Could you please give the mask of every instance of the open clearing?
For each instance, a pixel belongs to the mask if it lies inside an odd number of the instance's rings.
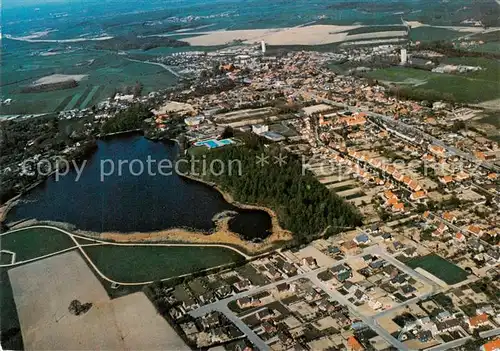
[[[70,75],[58,74],[54,74],[52,75],[46,76],[39,79],[33,82],[34,87],[35,86],[39,85],[52,84],[61,83],[74,80],[78,82],[82,80],[88,76],[84,74],[78,75]]]
[[[111,300],[102,286],[85,262],[77,252],[69,252],[9,270],[9,274],[24,341],[25,349],[48,350],[94,350],[98,349],[115,350],[139,349],[150,350],[187,350],[188,348],[163,318],[157,314],[153,306],[142,292]],[[85,314],[76,316],[68,312],[68,306],[73,299],[79,299],[82,303],[93,302],[92,308]]]

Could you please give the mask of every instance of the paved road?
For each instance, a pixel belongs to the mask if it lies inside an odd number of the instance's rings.
[[[442,288],[430,279],[412,269],[393,257],[387,254],[387,252],[378,246],[375,246],[373,252],[378,255],[382,257],[403,272],[409,275],[415,279],[422,281],[426,284],[431,286],[433,288],[431,294],[434,294]]]
[[[438,345],[437,346],[426,349],[426,351],[443,351],[448,350],[452,348],[460,346],[464,344],[470,339],[473,337],[469,336],[468,336],[463,338],[459,339],[446,343]]]
[[[409,350],[405,345],[395,338],[386,330],[378,325],[375,318],[367,316],[357,312],[357,307],[348,300],[336,290],[331,290],[321,281],[316,277],[311,278],[312,283],[316,285],[326,292],[329,296],[333,298],[349,308],[353,314],[357,315],[363,322],[376,332],[388,342],[399,350]]]
[[[321,267],[308,272],[307,272],[262,286],[253,288],[230,296],[226,298],[207,305],[202,306],[189,312],[190,315],[196,318],[202,316],[211,311],[220,310],[221,306],[227,306],[228,303],[243,297],[254,295],[273,288],[283,283],[290,283],[300,279],[310,279],[311,277],[315,277],[320,273],[331,267]],[[340,265],[354,258],[358,258],[368,254],[378,253],[378,252],[384,251],[376,246],[372,246],[363,250],[363,252],[357,255],[348,257],[338,261],[336,261],[335,265]]]
[[[481,338],[493,337],[492,336],[500,335],[500,328],[495,328],[497,329],[494,329],[478,333]]]
[[[436,145],[438,145],[444,148],[449,152],[469,161],[473,163],[478,163],[485,168],[496,171],[500,171],[500,168],[488,162],[482,162],[470,154],[464,152],[446,144],[441,140],[434,137],[413,126],[408,125],[391,117],[383,115],[367,110],[361,110],[364,112],[370,117],[378,118],[387,123],[393,124],[403,129],[411,129],[414,133]],[[352,112],[360,110],[356,107],[350,106],[317,96],[316,94],[309,93],[309,95],[324,103],[343,108],[346,108]],[[405,134],[403,132],[399,131],[401,134]]]
[[[435,293],[428,293],[421,295],[411,299],[405,301],[388,309],[382,311],[374,315],[373,318],[378,319],[383,317],[388,314],[392,313],[396,310],[418,302],[422,300],[425,300],[432,296]]]
[[[252,329],[247,326],[244,322],[228,309],[227,304],[223,309],[219,311],[225,314],[225,316],[235,324],[247,337],[260,351],[270,350],[270,348],[258,335],[254,333]]]
[[[212,311],[218,311],[222,312],[232,321],[246,334],[249,328],[227,307],[227,303],[243,297],[254,295],[273,288],[282,283],[289,283],[301,279],[308,279],[314,284],[321,288],[329,295],[341,303],[349,307],[351,311],[387,341],[399,350],[407,350],[409,349],[384,329],[378,325],[375,319],[386,313],[383,312],[371,317],[365,316],[358,312],[356,307],[343,296],[335,290],[330,290],[327,285],[320,281],[317,277],[318,273],[323,272],[330,267],[322,267],[302,274],[248,290],[207,305],[202,306],[188,313],[193,317],[200,317]],[[433,288],[432,292],[397,305],[392,308],[387,313],[395,309],[427,298],[435,293],[436,284],[424,276],[414,271],[389,255],[384,250],[378,246],[373,246],[364,249],[362,253],[336,262],[336,265],[344,263],[348,260],[370,254],[374,254],[379,255],[405,273],[432,286]],[[250,335],[255,340],[254,344],[257,346],[257,338],[259,343],[263,341],[252,331]]]

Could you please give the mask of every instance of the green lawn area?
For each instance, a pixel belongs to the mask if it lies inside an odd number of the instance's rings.
[[[436,41],[442,41],[440,40],[449,41],[465,35],[466,33],[444,28],[429,27],[420,27],[411,29],[409,35],[410,39],[413,41],[429,42]]]
[[[0,264],[2,265],[11,264],[12,259],[12,255],[8,253],[3,252],[1,253],[0,254]]]
[[[19,231],[8,233],[0,237],[0,247],[4,250],[12,251],[16,253],[16,261],[21,261],[31,259],[69,248],[70,247],[74,246],[74,242],[65,234],[57,230],[46,228],[27,228]]]
[[[106,245],[100,246],[85,247],[85,251],[103,274],[109,278],[121,282],[137,282],[152,281],[181,275],[241,260],[242,256],[229,249],[217,247],[196,247],[192,246],[178,247],[124,246],[117,246]]]
[[[435,254],[430,254],[425,256],[419,257],[412,259],[405,264],[414,269],[418,267],[423,269],[432,274],[446,283],[450,285],[456,284],[463,281],[467,279],[468,273],[464,270],[443,258]]]
[[[450,58],[446,62],[465,64],[482,63],[478,65],[487,68],[483,71],[465,74],[444,74],[411,68],[401,67],[394,67],[376,70],[366,73],[367,76],[380,81],[386,81],[395,83],[402,86],[409,86],[413,85],[415,90],[419,90],[434,93],[438,96],[445,94],[452,96],[457,102],[469,102],[473,103],[478,102],[492,100],[500,97],[500,91],[497,80],[499,71],[498,64],[494,61],[481,58]]]

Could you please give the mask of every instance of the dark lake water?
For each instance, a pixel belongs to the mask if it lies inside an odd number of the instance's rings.
[[[177,146],[172,143],[153,142],[137,135],[98,141],[98,151],[87,162],[79,180],[75,181],[77,172],[73,171],[57,180],[53,177],[26,195],[21,203],[10,211],[7,217],[7,223],[24,219],[46,220],[71,223],[79,229],[100,232],[108,231],[127,232],[145,232],[182,227],[205,231],[213,230],[215,226],[212,220],[215,214],[228,210],[239,212],[231,222],[230,228],[249,240],[256,238],[265,238],[271,226],[271,220],[267,212],[238,209],[225,201],[219,192],[207,185],[181,177],[173,172],[169,177],[158,173],[158,161],[166,159],[175,162],[178,151]],[[121,176],[118,171],[119,160],[129,161],[136,160],[131,170],[128,164],[123,163]],[[151,168],[156,175],[148,174],[147,169],[148,155],[153,162]],[[116,171],[105,177],[101,177],[101,171],[110,172],[113,163]],[[141,176],[135,176],[140,170],[139,163],[143,164],[145,171]]]

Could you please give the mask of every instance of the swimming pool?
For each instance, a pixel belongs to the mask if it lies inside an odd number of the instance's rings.
[[[193,144],[196,146],[205,146],[209,148],[209,149],[216,148],[224,146],[231,144],[232,144],[235,142],[231,139],[221,139],[223,140],[209,139],[211,140],[200,141]]]

